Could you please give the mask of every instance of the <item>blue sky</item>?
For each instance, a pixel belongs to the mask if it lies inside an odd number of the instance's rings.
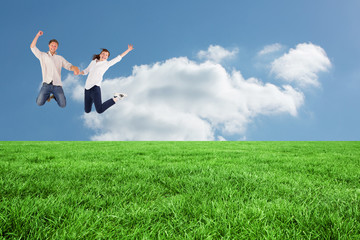
[[[358,29],[360,1],[355,0],[343,1],[329,0],[309,1],[262,0],[258,1],[89,1],[14,1],[2,1],[0,11],[2,56],[1,61],[1,97],[0,140],[239,140],[360,140],[360,114],[358,105],[360,101],[360,33]],[[63,68],[62,75],[67,103],[66,109],[60,109],[54,101],[39,108],[35,102],[41,82],[41,70],[39,62],[28,48],[39,29],[45,32],[36,45],[42,51],[48,51],[48,41],[55,37],[60,43],[58,53],[83,70],[89,63],[93,54],[98,53],[100,48],[108,48],[111,53],[110,59],[126,50],[128,44],[134,44],[134,50],[105,74],[102,88],[104,101],[111,97],[113,92],[124,91],[130,96],[101,115],[95,112],[85,115],[83,108],[83,89],[86,76],[76,77]]]

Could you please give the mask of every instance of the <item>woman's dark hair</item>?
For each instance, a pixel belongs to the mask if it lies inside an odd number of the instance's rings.
[[[92,60],[96,60],[94,59],[100,60],[100,55],[103,52],[107,52],[108,54],[108,56],[110,56],[110,52],[106,49],[103,49],[102,47],[102,52],[101,50],[100,54],[98,54],[93,55],[93,56]]]
[[[58,47],[59,45],[59,44],[57,40],[55,39],[53,39],[49,41],[49,45],[53,42],[57,43]]]

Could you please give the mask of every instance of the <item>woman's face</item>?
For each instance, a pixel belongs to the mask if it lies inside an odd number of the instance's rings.
[[[100,61],[103,61],[108,59],[109,55],[109,53],[104,51],[100,53]]]

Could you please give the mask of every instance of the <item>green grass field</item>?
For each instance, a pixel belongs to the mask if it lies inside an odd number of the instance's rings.
[[[0,142],[0,238],[5,239],[360,239],[360,142]]]

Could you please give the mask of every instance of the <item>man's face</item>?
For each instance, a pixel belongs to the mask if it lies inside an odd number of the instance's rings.
[[[49,44],[49,50],[53,55],[55,53],[58,47],[58,44],[55,42],[53,42]]]

